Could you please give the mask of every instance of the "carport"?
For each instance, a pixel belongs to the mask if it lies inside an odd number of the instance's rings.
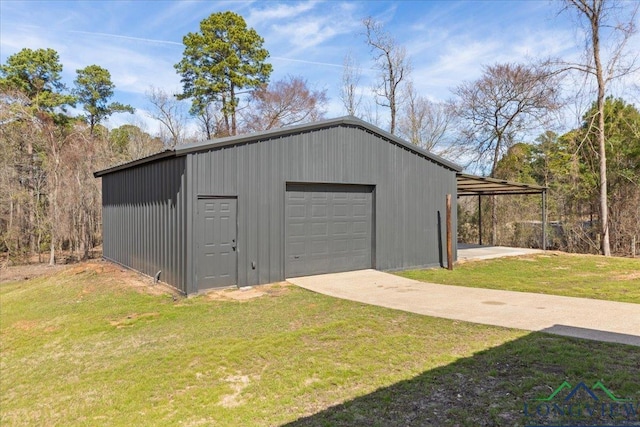
[[[457,175],[457,194],[458,198],[462,197],[477,196],[478,204],[478,217],[479,245],[483,245],[482,234],[482,196],[489,196],[516,195],[530,195],[541,194],[541,209],[542,239],[541,246],[543,250],[546,250],[546,195],[547,187],[531,184],[520,183],[493,178],[477,176],[458,172]]]

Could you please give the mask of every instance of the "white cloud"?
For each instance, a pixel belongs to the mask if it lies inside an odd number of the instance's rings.
[[[249,26],[258,25],[271,20],[290,20],[315,8],[320,3],[316,1],[306,1],[308,2],[294,3],[272,3],[266,2],[260,3],[260,6],[251,9],[249,14],[245,19]]]

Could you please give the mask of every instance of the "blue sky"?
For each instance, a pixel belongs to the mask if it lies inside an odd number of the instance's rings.
[[[180,92],[180,80],[173,67],[182,57],[182,37],[189,32],[198,31],[200,21],[212,13],[229,10],[239,14],[264,38],[273,68],[272,81],[291,75],[305,77],[312,88],[326,89],[330,100],[327,117],[345,115],[339,96],[343,59],[350,51],[362,68],[361,90],[367,94],[375,79],[368,48],[364,43],[362,19],[369,15],[384,23],[385,27],[407,51],[412,64],[412,80],[420,94],[434,100],[445,100],[451,96],[450,89],[467,80],[472,80],[480,76],[483,65],[509,61],[523,61],[546,56],[578,57],[583,41],[575,29],[575,19],[568,14],[559,14],[559,4],[548,0],[490,1],[317,1],[305,2],[263,1],[67,1],[23,1],[1,0],[0,5],[0,61],[5,62],[7,57],[23,48],[52,48],[58,51],[64,70],[64,81],[70,86],[78,69],[94,63],[108,69],[117,88],[115,100],[131,104],[138,109],[137,116],[151,128],[145,113],[149,107],[144,94],[152,86],[174,93]],[[123,114],[113,120],[113,125],[132,119]]]

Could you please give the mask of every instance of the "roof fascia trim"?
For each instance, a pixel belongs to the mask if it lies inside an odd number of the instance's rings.
[[[393,143],[401,146],[432,161],[460,173],[462,167],[441,157],[431,153],[407,142],[392,134],[353,116],[344,116],[338,118],[309,123],[249,134],[229,137],[201,142],[175,147],[176,155],[184,155],[194,152],[203,151],[214,148],[219,148],[246,143],[251,143],[301,132],[306,132],[343,125],[359,127],[378,135]]]
[[[173,150],[166,150],[161,152],[129,162],[121,164],[102,170],[97,171],[93,173],[94,177],[97,178],[118,171],[130,168],[136,166],[156,161],[162,159],[172,157],[176,157],[176,152]]]
[[[458,173],[462,172],[462,167],[454,163],[407,142],[398,137],[354,116],[344,116],[342,117],[254,133],[193,143],[175,147],[157,154],[95,172],[94,177],[99,177],[111,173],[169,157],[183,156],[190,153],[203,151],[246,143],[253,143],[301,132],[308,132],[320,129],[344,125],[358,127],[377,135],[392,143],[400,146],[442,166],[450,169]]]

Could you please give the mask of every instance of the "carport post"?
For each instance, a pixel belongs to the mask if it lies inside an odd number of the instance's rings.
[[[546,251],[547,242],[546,239],[546,189],[542,191],[542,249]]]
[[[447,258],[447,266],[448,270],[453,270],[453,264],[452,241],[452,222],[451,218],[452,214],[451,207],[451,194],[446,194],[446,236],[447,244],[446,242]]]
[[[481,196],[482,195],[478,194],[478,221],[479,241],[479,245],[482,245],[482,211]]]

